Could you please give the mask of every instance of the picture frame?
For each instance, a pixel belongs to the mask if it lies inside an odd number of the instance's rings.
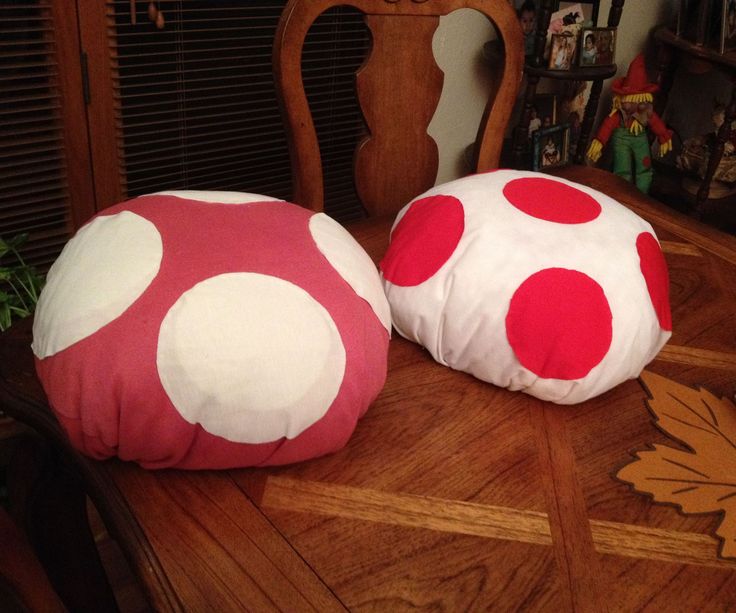
[[[599,66],[606,66],[615,64],[616,28],[603,27],[597,28],[584,28],[581,33],[580,40],[580,47],[578,55],[578,65],[582,67]]]
[[[736,0],[722,0],[721,29],[719,51],[722,54],[732,50],[736,49]]]
[[[569,124],[558,124],[547,128],[541,128],[535,131],[533,137],[533,148],[532,169],[536,171],[543,169],[567,164],[569,160]]]
[[[551,70],[570,70],[574,64],[576,45],[576,41],[575,37],[569,34],[551,34],[551,40],[548,67]]]
[[[593,27],[597,26],[600,0],[585,0],[565,1],[559,0],[556,4],[554,12],[558,13],[562,11],[566,11],[565,15],[571,11],[580,10],[575,6],[579,4],[582,10],[581,22]]]
[[[533,100],[528,131],[529,136],[532,137],[534,132],[538,129],[552,127],[557,121],[557,95],[551,94],[536,94]]]

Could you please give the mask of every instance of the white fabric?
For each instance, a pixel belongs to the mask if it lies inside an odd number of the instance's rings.
[[[244,204],[256,202],[279,201],[283,200],[258,194],[242,192],[226,191],[188,190],[173,190],[171,191],[163,191],[146,195],[169,195],[178,197],[184,199],[205,202],[228,204]]]
[[[82,228],[67,244],[47,275],[47,282],[38,303],[33,328],[33,351],[38,358],[47,358],[89,336],[116,319],[141,296],[159,271],[163,250],[160,234],[151,222],[131,212],[125,211],[114,215],[98,217]]]
[[[357,294],[369,304],[378,318],[390,334],[391,330],[391,319],[390,308],[382,287],[379,275],[373,262],[364,250],[342,225],[323,213],[318,213],[311,217],[309,221],[310,232],[319,250],[328,261]]]
[[[383,280],[385,291],[390,302],[394,326],[401,335],[426,347],[438,362],[497,385],[563,404],[577,403],[601,393],[623,381],[638,376],[644,366],[654,358],[671,334],[660,329],[640,267],[635,239],[642,232],[654,233],[648,223],[609,197],[590,188],[561,179],[556,179],[592,196],[601,206],[601,214],[593,221],[577,224],[556,223],[530,216],[509,203],[502,191],[512,178],[545,176],[537,173],[517,171],[498,171],[472,176],[434,187],[416,199],[442,194],[454,196],[462,202],[465,215],[465,228],[457,248],[440,270],[426,281],[416,286],[402,287]],[[517,289],[531,274],[547,268],[563,268],[580,271],[595,280],[603,289],[613,315],[613,339],[608,353],[584,378],[575,380],[542,379],[521,365],[507,339],[505,321],[511,299]],[[394,228],[409,208],[411,202],[397,216]]]
[[[157,367],[162,384],[172,402],[187,422],[200,424],[209,433],[240,443],[262,443],[275,441],[283,437],[293,439],[324,416],[338,393],[345,372],[346,354],[338,330],[328,311],[304,290],[282,279],[255,273],[227,273],[204,280],[183,294],[169,311],[161,325],[158,344]]]

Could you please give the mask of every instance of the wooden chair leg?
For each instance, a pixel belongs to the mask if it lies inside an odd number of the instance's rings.
[[[114,595],[102,565],[87,518],[86,495],[79,477],[61,455],[36,438],[24,437],[17,445],[11,461],[8,480],[11,510],[24,530],[53,587],[70,611],[118,611]]]
[[[55,613],[65,611],[63,604],[51,586],[40,564],[33,553],[29,544],[7,513],[0,507],[0,608],[4,611],[23,611]]]

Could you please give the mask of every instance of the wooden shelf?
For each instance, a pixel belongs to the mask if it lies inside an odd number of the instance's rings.
[[[591,82],[590,94],[582,116],[576,147],[576,153],[570,161],[580,164],[584,163],[584,156],[597,112],[603,81],[612,77],[618,72],[616,64],[601,66],[574,66],[566,70],[557,70],[548,68],[543,56],[552,13],[555,3],[551,0],[542,0],[538,7],[537,30],[535,37],[535,53],[528,57],[524,69],[527,81],[521,118],[514,129],[511,159],[511,166],[518,169],[529,168],[529,151],[530,147],[529,128],[538,83],[541,78],[562,81],[586,81]],[[611,28],[618,27],[625,0],[612,0],[608,15],[607,26]]]
[[[650,195],[654,198],[676,210],[687,213],[697,210],[702,221],[721,230],[736,235],[736,194],[722,197],[708,197],[698,208],[697,195],[683,187],[683,178],[689,178],[696,182],[703,180],[696,174],[683,172],[671,164],[658,160],[653,160],[653,166],[655,173]]]
[[[654,34],[655,39],[661,43],[680,50],[689,56],[705,61],[712,65],[726,69],[730,71],[736,69],[736,50],[730,50],[722,54],[718,50],[702,45],[697,44],[679,36],[666,26],[657,29]]]
[[[586,67],[575,66],[566,70],[558,70],[527,64],[525,67],[525,72],[530,75],[547,78],[562,80],[590,81],[600,79],[608,79],[615,75],[617,71],[617,67],[615,64],[606,66],[584,66]]]
[[[719,69],[727,73],[732,79],[736,79],[736,50],[721,54],[719,51],[679,36],[666,26],[656,29],[654,37],[659,44],[658,76],[657,81],[660,85],[660,93],[658,97],[658,113],[663,116],[678,65],[682,64],[683,68],[690,70],[694,69],[693,63],[713,69]],[[706,207],[710,209],[714,199],[708,198],[710,187],[716,171],[724,153],[724,145],[730,138],[732,121],[736,120],[736,89],[732,89],[731,99],[725,109],[724,120],[718,131],[713,143],[709,147],[709,157],[707,167],[703,177],[695,177],[700,184],[697,196],[686,195],[682,198],[682,202],[692,202],[691,210],[696,214],[701,215]],[[732,200],[731,196],[717,200]]]

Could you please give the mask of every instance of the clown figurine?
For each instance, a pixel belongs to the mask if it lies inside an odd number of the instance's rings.
[[[589,147],[587,155],[593,162],[597,162],[601,156],[603,147],[611,140],[613,149],[613,172],[629,181],[632,181],[632,167],[634,182],[640,191],[648,193],[652,180],[651,160],[647,129],[651,130],[659,141],[659,155],[663,156],[672,149],[672,131],[668,130],[661,119],[653,110],[653,93],[658,90],[658,85],[647,82],[643,55],[639,54],[631,63],[626,77],[617,79],[612,83],[613,99],[613,109],[607,118],[603,121]]]

